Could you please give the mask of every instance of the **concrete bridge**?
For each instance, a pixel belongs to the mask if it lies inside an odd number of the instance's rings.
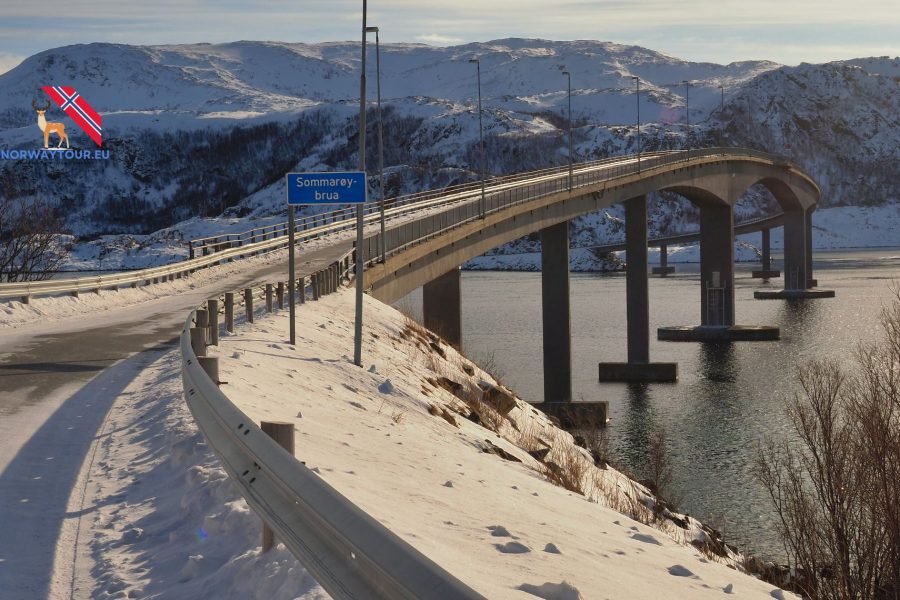
[[[674,381],[678,374],[675,363],[651,363],[649,353],[649,311],[647,258],[647,193],[668,190],[690,199],[700,210],[701,279],[698,326],[663,328],[658,333],[660,339],[712,341],[746,339],[777,339],[778,328],[736,325],[734,289],[734,205],[750,186],[761,184],[771,191],[783,211],[785,287],[777,297],[814,297],[821,291],[811,289],[811,216],[821,195],[818,186],[808,175],[783,158],[745,149],[718,148],[623,158],[601,164],[576,167],[571,177],[564,170],[489,188],[488,194],[412,221],[366,239],[362,257],[369,265],[365,273],[365,286],[374,297],[389,304],[422,286],[425,324],[456,345],[462,346],[460,276],[459,265],[493,248],[537,231],[542,239],[542,287],[545,401],[554,403],[571,401],[571,372],[568,221],[621,202],[625,204],[626,224],[627,363],[601,365],[601,379],[620,381]],[[384,263],[378,260],[383,242],[389,255]]]

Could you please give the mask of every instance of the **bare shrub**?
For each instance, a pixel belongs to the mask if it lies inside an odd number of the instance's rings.
[[[0,198],[0,281],[12,282],[16,281],[43,280],[49,278],[65,259],[69,250],[61,243],[60,236],[64,229],[64,222],[58,211],[44,201],[36,200],[27,206],[23,201]]]
[[[573,492],[584,495],[585,491],[585,477],[591,467],[590,463],[575,445],[555,443],[550,460],[541,464],[540,471],[545,478],[552,483]]]
[[[646,474],[647,478],[646,483],[656,498],[653,507],[653,514],[656,519],[661,519],[666,509],[674,510],[678,502],[673,485],[673,468],[667,445],[667,439],[665,429],[659,426],[650,436],[649,457]]]
[[[802,393],[795,394],[787,403],[788,416],[799,441],[768,445],[759,450],[754,472],[767,490],[779,518],[779,533],[797,575],[793,587],[807,597],[830,599],[895,599],[900,597],[900,404],[900,293],[895,292],[893,304],[882,312],[885,341],[859,347],[853,367],[847,371],[834,361],[815,361],[798,370]]]

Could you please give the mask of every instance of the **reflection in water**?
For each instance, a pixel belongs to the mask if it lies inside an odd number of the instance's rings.
[[[626,384],[627,409],[622,418],[624,426],[621,443],[619,450],[624,456],[625,462],[633,468],[646,464],[651,435],[656,427],[656,423],[648,384]]]
[[[736,367],[734,347],[733,343],[701,343],[699,347],[699,359],[700,373],[705,380],[713,382],[726,382],[733,383],[736,379]]]

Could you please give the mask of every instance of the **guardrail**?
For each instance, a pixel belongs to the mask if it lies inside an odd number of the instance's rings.
[[[223,393],[201,363],[206,353],[206,342],[218,339],[218,319],[204,314],[201,320],[196,309],[186,319],[180,338],[184,395],[195,421],[224,468],[248,503],[325,590],[336,599],[384,600],[438,598],[451,600],[480,599],[484,598],[364,512],[307,468],[266,434]],[[322,270],[290,283],[301,291],[300,302],[306,302],[307,278],[313,288],[313,301],[322,293],[334,292],[342,280],[353,272],[353,256],[349,253]],[[267,312],[273,310],[271,297],[273,286],[283,290],[285,281],[245,289],[242,295],[252,300],[245,304],[251,322],[253,314],[252,299],[262,290],[265,295]],[[217,298],[207,304],[218,313],[219,303]],[[229,308],[225,305],[227,329]]]

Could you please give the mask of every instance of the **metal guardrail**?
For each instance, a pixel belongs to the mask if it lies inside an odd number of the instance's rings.
[[[192,311],[186,320],[180,338],[184,395],[195,421],[224,468],[248,503],[325,590],[336,599],[388,600],[437,598],[451,600],[484,599],[480,595],[375,520],[330,486],[268,436],[225,396],[201,365],[191,343],[191,330],[196,321],[196,311]],[[352,257],[348,253],[324,269],[309,276],[311,282],[328,280],[333,284],[335,278],[353,273]],[[304,276],[298,285],[305,295],[306,280]]]

